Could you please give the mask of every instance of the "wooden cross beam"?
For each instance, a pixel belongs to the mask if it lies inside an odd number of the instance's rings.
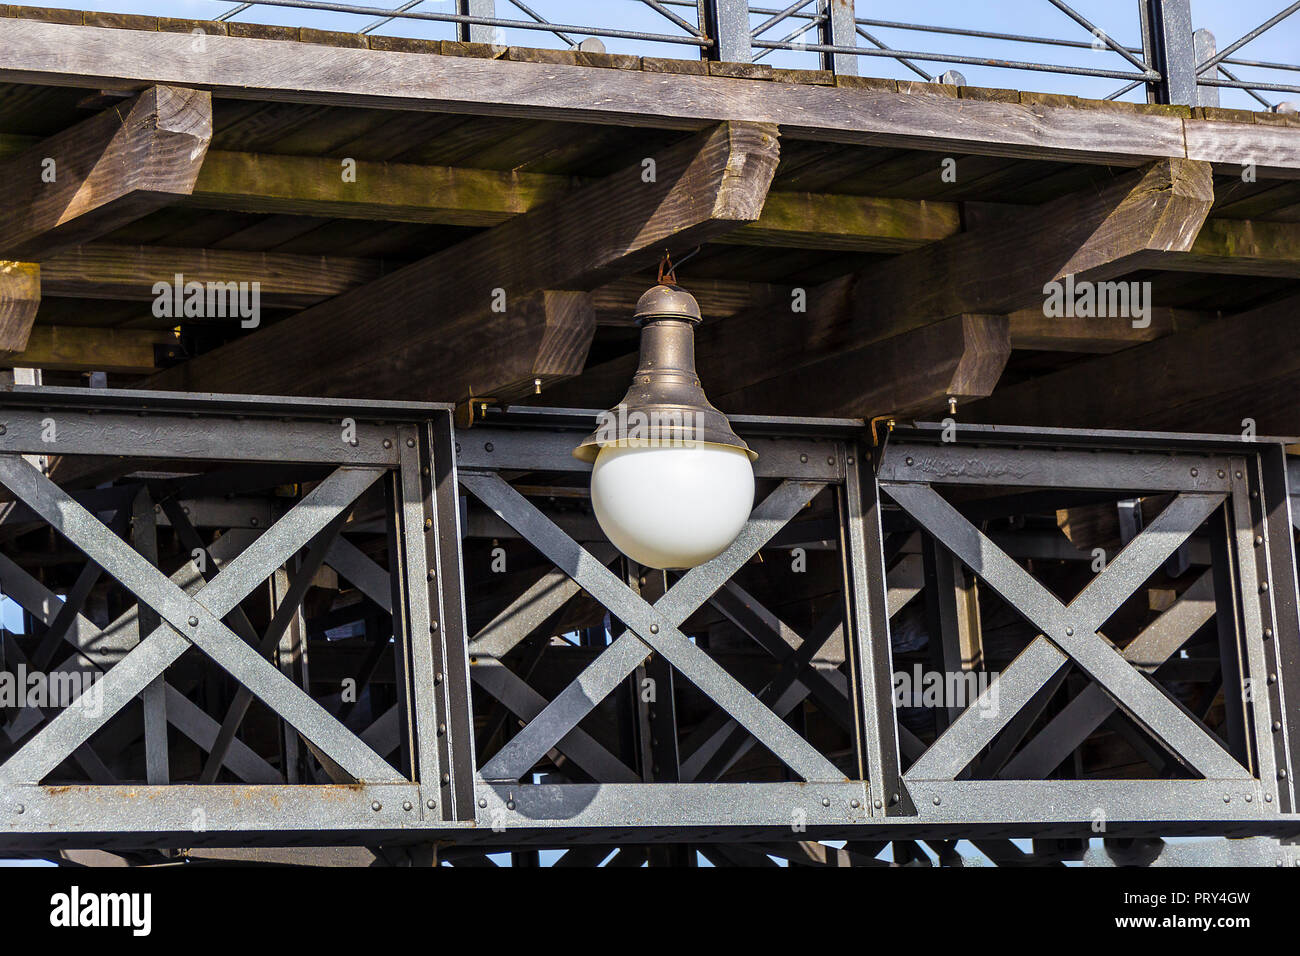
[[[586,292],[632,271],[649,268],[668,248],[680,254],[759,217],[776,168],[779,150],[774,126],[725,122],[555,202],[547,203],[460,243],[155,377],[150,383],[157,388],[268,393],[399,397],[455,401],[517,387],[517,370],[528,367],[544,379],[580,373],[595,326],[590,307],[571,293],[557,294],[547,290]],[[536,349],[559,343],[563,356],[546,358]],[[481,365],[464,361],[467,354],[493,357]],[[543,325],[554,333],[534,334]]]
[[[212,135],[211,96],[207,91],[155,85],[117,106],[36,143],[21,153],[0,162],[0,254],[10,258],[37,259],[97,237],[191,193]]]
[[[1109,188],[1072,194],[1041,206],[1023,209],[980,230],[960,234],[876,264],[808,291],[806,313],[795,315],[774,308],[742,312],[727,321],[701,327],[697,346],[699,377],[727,411],[749,411],[744,404],[727,403],[728,395],[742,399],[781,387],[797,371],[799,380],[826,382],[844,378],[832,404],[836,414],[873,415],[912,410],[912,405],[893,406],[918,394],[907,380],[917,373],[911,363],[877,363],[872,357],[887,349],[906,355],[911,334],[953,315],[1004,314],[1043,304],[1045,284],[1073,275],[1078,279],[1105,280],[1150,265],[1161,256],[1190,250],[1214,199],[1210,166],[1185,160],[1163,160],[1117,178]],[[970,367],[993,368],[979,354],[988,338],[973,335]],[[807,411],[790,395],[784,411]],[[978,386],[991,391],[997,376],[989,374]],[[900,398],[890,398],[890,377],[895,376]],[[920,409],[932,401],[921,394]]]

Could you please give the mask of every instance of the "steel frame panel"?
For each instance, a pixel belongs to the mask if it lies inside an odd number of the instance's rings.
[[[516,471],[580,472],[589,467],[567,454],[595,413],[537,409],[493,411],[484,424],[456,431],[449,406],[43,389],[0,396],[0,479],[28,510],[65,533],[111,576],[142,599],[135,644],[95,645],[96,628],[77,610],[77,595],[57,599],[0,554],[3,587],[82,651],[64,667],[108,667],[110,713],[147,692],[159,717],[209,750],[220,739],[217,722],[160,679],[164,666],[193,645],[209,652],[343,770],[343,782],[292,784],[236,739],[222,759],[246,784],[41,786],[38,781],[87,734],[73,708],[53,720],[0,768],[0,847],[106,844],[148,846],[455,841],[488,845],[763,839],[820,838],[925,839],[966,834],[1083,834],[1100,807],[1112,833],[1300,833],[1293,779],[1300,755],[1300,653],[1293,511],[1283,442],[1224,437],[963,427],[955,444],[942,441],[939,425],[900,431],[875,450],[861,422],[737,417],[735,427],[760,453],[758,476],[778,483],[733,548],[650,601],[608,569],[612,548],[579,544],[502,478]],[[1130,713],[1206,779],[1100,780],[962,779],[961,772],[989,728],[948,750],[972,725],[959,713],[929,749],[902,726],[892,704],[890,617],[923,587],[921,554],[887,546],[883,513],[898,504],[939,541],[967,565],[1043,629],[1015,666],[1025,675],[1007,703],[1029,706],[1068,658],[1098,681],[1074,706],[1098,724],[1114,706]],[[183,568],[169,579],[83,507],[20,456],[55,454],[318,465],[333,473],[311,507],[257,535],[233,531],[212,548],[216,575]],[[395,617],[402,698],[361,734],[343,728],[221,620],[255,584],[315,541],[317,555]],[[1247,703],[1249,752],[1239,764],[1141,678],[1178,649],[1178,630],[1205,622],[1210,571],[1122,655],[1095,637],[1112,609],[1212,515],[1223,522],[1234,605],[1230,615],[1244,675],[1263,682]],[[711,600],[725,611],[754,605],[729,577],[825,487],[838,509],[845,617],[800,637],[771,616],[761,642],[785,662],[784,677],[754,696],[678,630],[692,611]],[[1058,602],[933,490],[957,485],[1170,493],[1174,501],[1073,603]],[[731,721],[712,731],[715,744],[753,731],[803,779],[785,783],[690,782],[717,748],[684,763],[683,782],[643,780],[576,725],[653,652],[701,687]],[[467,633],[460,496],[479,497],[557,566],[477,635]],[[629,625],[566,694],[548,702],[499,661],[521,634],[544,621],[582,588]],[[809,694],[851,714],[858,774],[849,780],[780,719]],[[384,570],[344,538],[320,536],[376,480],[385,488],[391,519],[390,569]],[[487,690],[529,724],[480,768],[472,729],[471,684]],[[520,783],[537,758],[556,745],[598,783]],[[843,639],[846,672],[807,669],[808,660]],[[1041,746],[1065,747],[1080,728],[1065,720]],[[45,418],[58,422],[57,448],[40,440]],[[402,745],[402,768],[371,762]],[[357,445],[339,441],[344,418],[356,424]],[[166,781],[166,766],[154,760],[150,780]],[[292,573],[284,606],[296,605]]]

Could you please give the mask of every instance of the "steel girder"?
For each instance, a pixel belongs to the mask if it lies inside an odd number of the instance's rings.
[[[33,634],[5,638],[6,669],[27,661],[97,678],[98,707],[15,708],[0,716],[0,847],[453,843],[507,846],[657,842],[798,844],[815,839],[862,841],[1201,834],[1290,836],[1300,830],[1293,779],[1300,736],[1296,560],[1284,443],[1226,437],[928,426],[896,431],[878,448],[860,421],[736,418],[733,425],[759,454],[760,502],[738,540],[714,561],[680,576],[648,576],[618,556],[579,509],[549,509],[548,497],[580,498],[586,466],[569,454],[593,413],[511,408],[457,431],[450,406],[59,389],[17,390],[0,398],[0,481],[13,497],[1,522],[0,584],[33,622]],[[755,591],[755,563],[795,549],[829,553],[838,597],[796,630]],[[1116,503],[1148,502],[1152,514],[1086,576],[1091,553],[1033,517]],[[467,601],[485,581],[469,543],[483,537],[533,551],[542,568],[472,626]],[[911,632],[937,672],[986,678],[975,698],[910,712],[894,699]],[[63,598],[46,586],[16,542],[45,525],[87,558]],[[1109,727],[1149,761],[1148,774],[1099,775],[1076,755]],[[356,631],[366,709],[322,678],[341,622]],[[577,646],[554,638],[574,601],[605,609],[609,624]],[[729,649],[707,638],[719,626],[760,647],[761,674],[733,672]],[[341,588],[323,622],[306,597],[327,570]],[[1014,623],[1009,653],[985,633],[1000,610]],[[87,609],[106,580],[119,596],[112,615]],[[106,486],[91,466],[107,457],[119,463]],[[59,456],[48,478],[26,456]],[[539,685],[537,660],[564,659]],[[268,719],[282,730],[271,739],[254,731]],[[1171,600],[1140,608],[1157,591]]]

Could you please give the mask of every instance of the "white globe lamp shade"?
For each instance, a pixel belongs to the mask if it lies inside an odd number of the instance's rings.
[[[688,445],[607,446],[600,448],[593,467],[590,492],[594,512],[601,529],[619,550],[642,566],[657,569],[688,569],[700,565],[726,550],[743,528],[752,510],[755,490],[754,473],[748,452],[737,447],[696,441]]]

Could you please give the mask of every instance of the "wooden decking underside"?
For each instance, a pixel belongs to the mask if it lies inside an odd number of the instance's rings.
[[[1300,341],[1287,300],[1300,291],[1300,120],[1247,113],[1114,106],[1003,91],[851,84],[826,89],[822,74],[737,78],[660,73],[668,103],[683,84],[724,82],[737,91],[737,123],[748,124],[767,87],[855,95],[878,112],[899,103],[912,124],[934,110],[933,140],[910,134],[849,143],[840,127],[819,136],[814,115],[793,131],[777,124],[779,161],[758,220],[682,230],[626,256],[565,268],[522,266],[540,274],[532,288],[588,292],[596,326],[524,338],[517,368],[500,372],[501,349],[488,350],[494,318],[447,315],[441,289],[453,287],[460,249],[514,296],[518,257],[544,257],[548,250],[484,239],[520,213],[576,236],[608,219],[650,215],[631,199],[593,207],[591,189],[672,150],[688,155],[710,125],[668,112],[621,121],[607,101],[594,122],[586,109],[566,109],[440,108],[423,100],[379,108],[345,94],[212,92],[211,137],[194,186],[78,243],[38,244],[38,254],[0,250],[7,259],[40,264],[40,299],[26,352],[9,343],[12,364],[45,367],[46,382],[75,382],[89,371],[108,370],[109,382],[211,390],[296,392],[291,376],[255,383],[185,363],[228,342],[271,349],[282,367],[323,361],[306,322],[296,336],[271,336],[273,325],[424,259],[430,276],[401,302],[379,284],[351,344],[335,333],[331,363],[373,371],[338,377],[348,396],[459,400],[474,396],[596,407],[621,395],[637,344],[630,311],[664,248],[679,258],[700,247],[678,276],[701,300],[707,323],[700,347],[703,382],[726,412],[919,416],[945,409],[951,393],[971,416],[1047,424],[1235,430],[1249,416],[1265,431],[1300,434],[1300,417],[1286,397],[1300,377]],[[1101,279],[1150,282],[1153,307],[1150,326],[1136,329],[1128,317],[1056,319],[1042,315],[1040,291],[1005,309],[960,289],[909,317],[908,304],[935,283],[957,288],[960,278],[906,258],[923,247],[975,236],[962,256],[938,249],[936,261],[992,279],[1018,259],[1044,258],[1038,270],[1047,280],[1076,250],[1047,248],[1026,228],[1023,249],[1003,237],[980,249],[978,237],[1032,216],[1031,207],[1101,196],[1156,161],[1164,146],[1135,143],[1133,120],[1163,131],[1172,121],[1189,141],[1206,128],[1229,143],[1213,156],[1213,197],[1204,227],[1204,208],[1146,210],[1114,228],[1124,237],[1166,214],[1187,217],[1194,242],[1117,252],[1115,263],[1083,256]],[[68,78],[72,64],[39,76],[1,56],[0,161],[13,181],[50,138],[107,111],[124,110],[154,76],[129,84],[95,75]],[[185,280],[261,282],[261,328],[242,330],[237,321],[154,315],[154,283]],[[468,86],[541,66],[559,87],[585,75],[589,100],[620,95],[607,84],[646,72],[574,66],[512,49],[489,57],[401,54],[405,65],[464,63]],[[954,104],[987,111],[971,118],[1036,116],[1046,129],[1096,126],[1097,153],[1083,162],[1046,132],[1040,151],[984,130],[976,152]],[[1160,386],[1143,412],[1116,416],[1117,400],[1039,410],[1037,398],[1062,383],[1091,382],[1105,391],[1137,368]],[[780,329],[760,376],[741,372],[719,389],[709,370],[727,365],[738,341],[761,352]],[[58,26],[122,49],[162,33]],[[896,377],[890,387],[819,394],[819,380]],[[243,38],[268,52],[314,50],[326,62],[351,49]],[[419,333],[374,337],[388,309]],[[878,294],[900,319],[884,328],[862,301]],[[425,365],[435,373],[450,352],[463,375],[410,375]],[[1267,314],[1234,332],[1220,320],[1262,309]],[[824,311],[834,294],[848,295],[843,322]],[[334,332],[347,327],[347,306],[329,312]],[[35,25],[10,9],[0,28]],[[1272,137],[1276,152],[1258,156],[1257,134]],[[790,310],[797,288],[808,293],[807,312]],[[533,372],[545,383],[540,396],[529,395]],[[1097,223],[1114,225],[1118,218],[1099,208]],[[21,198],[5,212],[26,215]]]

